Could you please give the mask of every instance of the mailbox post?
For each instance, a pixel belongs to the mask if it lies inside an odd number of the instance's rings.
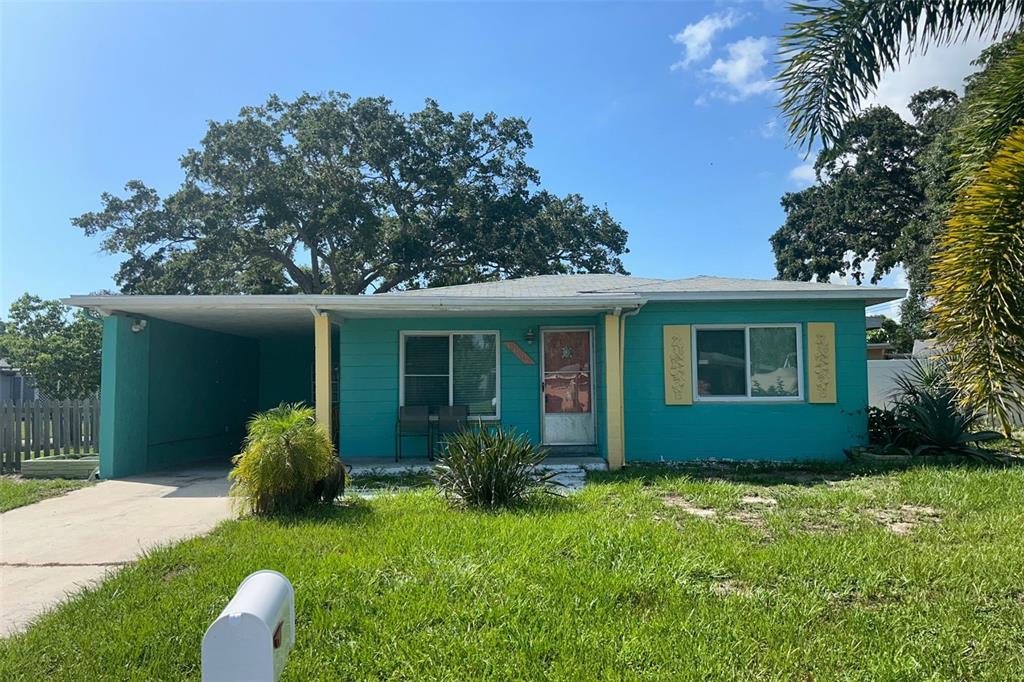
[[[240,585],[236,593],[219,616],[208,628],[203,638],[201,653],[203,682],[275,682],[279,679],[290,651],[294,646],[295,626],[294,590],[285,576],[273,570],[262,570],[249,575]]]

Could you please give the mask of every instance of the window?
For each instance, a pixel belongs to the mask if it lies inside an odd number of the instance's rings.
[[[470,416],[498,417],[498,334],[494,332],[472,332],[402,333],[401,360],[402,367],[401,384],[401,404],[407,406],[427,406],[434,410],[440,406],[467,405]]]
[[[799,325],[751,325],[727,327],[696,327],[695,332],[695,353],[697,398],[701,400],[792,400],[802,398],[802,371]]]

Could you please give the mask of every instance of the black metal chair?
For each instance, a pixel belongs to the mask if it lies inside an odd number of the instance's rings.
[[[401,459],[403,437],[423,437],[426,442],[428,458],[433,459],[431,433],[429,417],[429,408],[425,406],[401,406],[399,413],[399,417],[396,423],[395,435],[396,439],[395,462]]]
[[[468,424],[468,406],[462,405],[455,406],[443,406],[439,408],[436,429],[436,435],[439,440],[446,436],[460,432],[466,429]]]

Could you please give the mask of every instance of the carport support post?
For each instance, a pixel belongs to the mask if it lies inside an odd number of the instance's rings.
[[[327,314],[318,311],[314,318],[315,346],[315,415],[317,422],[323,424],[330,433],[331,427],[331,327],[330,320]]]
[[[623,366],[621,354],[621,338],[620,333],[621,315],[617,310],[614,314],[605,314],[604,319],[604,332],[606,412],[605,418],[606,434],[607,462],[610,470],[619,470],[624,464],[623,391]]]

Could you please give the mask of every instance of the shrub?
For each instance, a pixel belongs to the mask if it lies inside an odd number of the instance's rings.
[[[438,456],[435,472],[440,489],[449,499],[468,506],[481,507],[508,506],[522,501],[531,489],[538,487],[548,490],[555,472],[543,472],[538,467],[547,452],[532,443],[526,436],[499,428],[492,430],[484,428],[466,430],[449,437]]]
[[[939,390],[935,394],[923,392],[918,395],[915,402],[903,405],[897,417],[897,422],[902,430],[914,436],[917,441],[916,447],[906,449],[914,456],[933,454],[937,455],[954,454],[982,460],[991,460],[996,453],[972,447],[971,443],[1001,439],[1002,435],[992,431],[972,431],[973,427],[980,421],[981,417],[977,411],[959,406],[953,390]]]
[[[268,514],[278,511],[295,511],[316,503],[331,503],[344,488],[344,470],[334,451],[329,433],[322,425],[315,422],[313,409],[300,404],[282,405],[254,416],[248,423],[248,432],[242,452],[233,458],[234,468],[228,476],[232,483],[230,494],[242,511],[257,514]]]
[[[885,409],[869,406],[868,411],[868,422],[869,444],[882,446],[895,443],[902,432],[897,422],[897,413],[893,410]]]
[[[945,365],[939,362],[915,359],[909,369],[896,377],[896,388],[892,396],[894,407],[883,416],[876,416],[873,427],[869,411],[869,432],[873,444],[882,445],[887,452],[897,451],[915,456],[930,455],[956,455],[978,459],[992,460],[996,453],[975,448],[970,444],[1001,438],[1000,434],[990,431],[973,431],[983,417],[973,406],[963,404],[947,380]],[[877,442],[873,439],[885,429],[890,440]]]

